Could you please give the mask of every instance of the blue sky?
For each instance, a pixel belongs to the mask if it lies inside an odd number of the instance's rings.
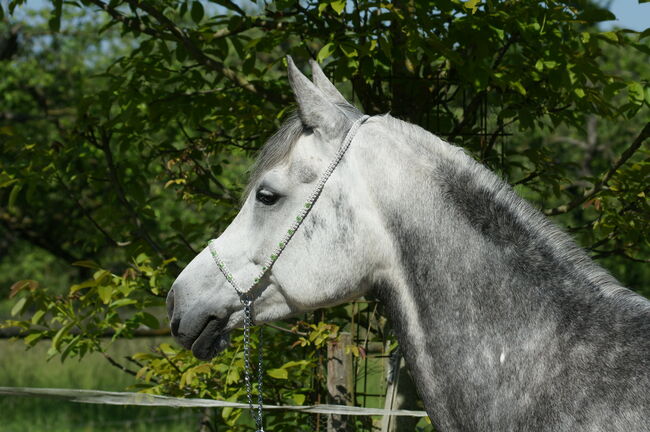
[[[637,31],[641,31],[650,28],[650,2],[640,4],[638,0],[611,0],[611,4],[610,9],[618,19],[617,21],[611,21],[603,23],[603,28],[608,29],[614,27],[619,27],[632,29]],[[603,2],[603,4],[607,4],[607,2]]]

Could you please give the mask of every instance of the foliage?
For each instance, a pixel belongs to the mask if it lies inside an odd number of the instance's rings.
[[[646,294],[650,253],[648,193],[649,153],[642,145],[650,134],[649,30],[640,34],[627,30],[599,31],[597,23],[612,18],[611,13],[584,0],[506,1],[457,0],[376,2],[367,0],[245,2],[181,0],[109,0],[51,1],[51,11],[30,13],[21,0],[12,0],[0,13],[0,175],[0,251],[5,262],[16,263],[37,249],[57,259],[62,275],[36,274],[14,284],[10,293],[14,317],[2,325],[16,327],[27,344],[52,337],[51,356],[70,357],[106,350],[107,332],[115,339],[161,325],[158,311],[172,279],[209,239],[225,228],[236,212],[249,164],[266,137],[271,135],[292,102],[282,60],[286,53],[303,62],[309,57],[318,59],[335,82],[369,114],[388,112],[420,125],[463,147],[497,172],[576,235],[580,243],[628,285]],[[154,352],[133,356],[140,388],[153,393],[242,399],[241,388],[233,385],[241,375],[241,335],[234,334],[232,348],[206,366],[172,345],[162,345]],[[268,399],[284,403],[314,402],[323,391],[319,359],[321,346],[345,328],[348,315],[342,308],[312,328],[300,325],[291,332],[270,331],[272,345],[295,348],[270,352]],[[239,412],[224,412],[223,423],[247,427]],[[297,418],[277,415],[277,425]],[[353,346],[350,353],[366,354]]]

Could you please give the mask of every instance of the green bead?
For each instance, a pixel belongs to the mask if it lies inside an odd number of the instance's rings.
[[[280,248],[284,248],[285,244],[284,242],[280,242],[279,245]]]
[[[309,202],[305,203],[305,208],[309,208],[313,205]]]
[[[294,232],[294,230],[293,229],[289,229],[288,232],[288,234],[292,235]]]
[[[299,223],[302,219],[302,216],[297,216],[296,219]]]
[[[277,259],[277,255],[273,254],[274,255],[270,255],[272,256],[270,257],[272,261],[275,261]]]

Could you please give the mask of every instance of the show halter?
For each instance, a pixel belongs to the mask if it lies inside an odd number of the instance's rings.
[[[346,135],[334,158],[321,176],[314,190],[273,252],[263,265],[259,274],[253,281],[250,287],[245,290],[241,289],[223,261],[219,256],[214,245],[214,239],[209,241],[208,245],[215,262],[222,273],[238,294],[241,302],[244,307],[244,361],[245,365],[244,376],[249,407],[256,424],[258,432],[264,432],[263,425],[263,396],[262,392],[263,372],[262,327],[259,328],[258,365],[258,405],[256,414],[253,404],[250,357],[250,328],[253,324],[252,313],[253,297],[252,293],[255,288],[277,260],[295,233],[311,210],[314,204],[319,197],[327,181],[349,147],[359,128],[370,116],[364,115],[353,123]]]

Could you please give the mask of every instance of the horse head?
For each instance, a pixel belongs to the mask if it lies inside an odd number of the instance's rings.
[[[372,211],[374,204],[361,168],[364,154],[372,150],[369,144],[371,120],[359,130],[350,149],[340,161],[314,205],[282,254],[259,281],[254,280],[305,204],[310,194],[335,155],[354,122],[363,115],[347,101],[327,78],[316,62],[312,62],[313,83],[299,71],[292,60],[288,58],[289,81],[297,103],[297,112],[289,117],[264,147],[252,172],[244,203],[235,219],[212,245],[239,285],[245,287],[254,286],[249,296],[253,302],[253,318],[256,323],[269,322],[319,308],[336,305],[363,295],[371,286],[378,273],[388,262],[380,251],[389,249],[376,212]],[[177,278],[167,298],[168,310],[173,336],[200,359],[210,359],[226,346],[228,332],[243,325],[244,312],[240,297],[216,264],[207,246],[187,266]]]

